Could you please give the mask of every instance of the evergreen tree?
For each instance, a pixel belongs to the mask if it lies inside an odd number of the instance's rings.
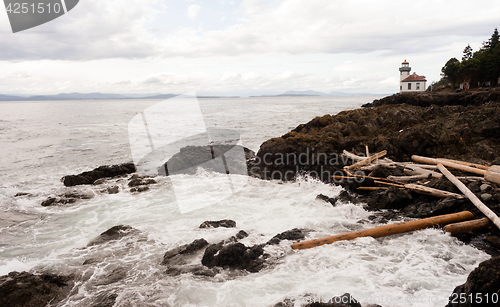
[[[460,63],[456,58],[450,58],[452,59],[448,60],[444,67],[441,70],[443,78],[444,77],[450,82],[453,89],[455,88],[455,85],[460,79],[459,69]]]
[[[463,51],[462,61],[459,61],[455,58],[450,59],[441,70],[443,78],[444,77],[454,86],[456,82],[463,82],[466,89],[479,83],[488,82],[493,86],[497,85],[500,77],[500,36],[496,27],[493,33],[488,41],[483,43],[483,47],[476,52],[473,51],[469,44]]]
[[[462,61],[470,59],[473,57],[473,51],[469,43],[468,46],[464,48],[463,54]]]
[[[494,32],[491,37],[489,41],[489,48],[490,50],[493,49],[498,45],[499,41],[499,34],[497,28],[495,28]]]

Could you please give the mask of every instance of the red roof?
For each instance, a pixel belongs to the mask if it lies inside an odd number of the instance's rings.
[[[403,63],[402,61],[402,64],[409,64],[405,59]]]
[[[420,76],[415,73],[413,73],[413,74],[402,80],[402,82],[406,82],[419,81],[426,81],[425,76]]]

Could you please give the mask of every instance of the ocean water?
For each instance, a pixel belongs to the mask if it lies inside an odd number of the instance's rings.
[[[264,249],[272,258],[274,264],[257,273],[241,274],[225,271],[212,278],[190,275],[168,276],[160,263],[167,250],[200,238],[216,244],[244,229],[250,236],[240,241],[247,246],[266,242],[276,234],[294,228],[309,228],[308,240],[378,225],[357,223],[370,215],[362,206],[346,203],[334,207],[315,198],[319,193],[334,197],[342,188],[304,177],[291,184],[233,175],[244,184],[231,195],[207,204],[207,200],[196,196],[195,192],[215,186],[223,186],[227,180],[226,175],[210,173],[201,169],[194,175],[176,175],[172,178],[158,177],[158,183],[148,191],[139,194],[129,193],[125,180],[115,180],[121,193],[110,195],[102,192],[99,186],[64,187],[60,180],[65,175],[79,173],[103,165],[132,161],[128,124],[138,113],[157,104],[159,100],[108,100],[92,101],[0,102],[0,154],[2,171],[0,177],[0,275],[16,270],[48,271],[63,274],[74,274],[80,278],[71,295],[62,306],[90,306],[110,294],[116,295],[116,306],[271,306],[286,298],[295,299],[306,293],[314,294],[313,299],[323,300],[349,292],[363,304],[377,303],[383,306],[444,306],[454,287],[465,282],[468,274],[481,262],[489,258],[485,253],[464,244],[438,229],[428,229],[380,239],[364,238],[332,244],[306,250],[292,251],[289,240]],[[198,99],[205,127],[237,131],[244,146],[256,151],[264,140],[281,135],[317,116],[353,109],[377,97],[278,97],[260,98]],[[85,248],[88,242],[109,228],[120,224],[126,224],[140,230],[140,234],[94,247]],[[94,198],[63,206],[41,207],[41,202],[51,195],[74,190],[94,194]],[[192,194],[191,203],[197,209],[181,212],[172,185],[173,181]],[[227,219],[236,220],[237,228],[198,229],[204,220]],[[123,278],[111,283],[108,276],[118,270]],[[88,259],[100,259],[92,265],[81,265]]]

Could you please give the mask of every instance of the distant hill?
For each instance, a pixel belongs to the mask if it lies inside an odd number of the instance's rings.
[[[333,91],[329,93],[325,93],[311,90],[308,90],[304,91],[288,91],[282,94],[281,94],[275,96],[363,96],[374,95],[376,94],[366,93],[349,93]]]
[[[6,95],[0,94],[0,101],[39,101],[72,100],[100,100],[123,99],[168,99],[177,96],[176,94],[108,94],[95,92],[97,93],[62,93],[55,95],[40,95],[28,96]],[[304,91],[288,91],[284,93],[275,95],[271,95],[249,96],[252,97],[272,97],[295,96],[356,96],[377,95],[381,94],[359,93],[349,93],[333,91],[329,93],[326,93],[310,90]],[[196,96],[199,98],[239,98],[239,96]]]
[[[130,96],[118,94],[89,93],[88,94],[76,93],[62,93],[55,95],[39,95],[24,97],[20,96],[8,95],[0,95],[0,101],[40,101],[63,100],[98,100],[121,99],[169,99],[178,95],[172,94],[157,94],[152,96],[142,95],[130,95]]]

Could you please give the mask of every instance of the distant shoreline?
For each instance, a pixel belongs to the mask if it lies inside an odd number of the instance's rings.
[[[139,99],[169,99],[180,95],[178,94],[153,94],[149,95],[123,94],[114,94],[92,93],[85,94],[79,93],[62,93],[55,95],[38,95],[28,96],[8,95],[0,94],[0,102],[43,101],[57,101],[80,100],[116,100]],[[207,95],[200,95],[196,97],[201,99],[228,98],[247,98],[270,97],[343,97],[366,96],[384,96],[388,94],[358,93],[348,93],[336,92],[326,93],[307,91],[301,92],[289,91],[284,93],[275,95],[252,95],[247,97],[237,96]]]

